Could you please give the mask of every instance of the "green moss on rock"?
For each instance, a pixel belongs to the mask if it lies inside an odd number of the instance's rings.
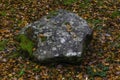
[[[21,50],[25,52],[27,52],[29,57],[33,57],[33,53],[32,52],[34,45],[34,43],[28,38],[23,34],[20,34],[18,37],[18,39],[20,43],[19,42],[20,47],[20,51]]]

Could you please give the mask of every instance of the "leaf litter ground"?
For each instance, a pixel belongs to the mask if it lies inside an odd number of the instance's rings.
[[[120,0],[114,0],[116,1],[108,0],[77,0],[65,0],[67,1],[59,0],[24,0],[25,1],[17,0],[0,0],[0,79],[3,80],[84,80],[120,80],[120,4]],[[17,49],[18,43],[14,40],[14,36],[18,34],[21,28],[22,28],[26,25],[39,19],[43,16],[47,14],[49,13],[47,12],[53,11],[58,9],[60,8],[65,9],[73,12],[77,14],[87,20],[90,26],[90,27],[94,29],[93,38],[93,39],[87,52],[80,65],[65,64],[61,64],[53,65],[54,64],[44,65],[38,64],[22,57],[18,55],[20,55],[18,52],[14,53]]]

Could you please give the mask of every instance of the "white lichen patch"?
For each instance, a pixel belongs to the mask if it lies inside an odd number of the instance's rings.
[[[46,54],[48,52],[44,51],[43,50],[43,54]]]
[[[78,52],[78,56],[81,56],[82,52]]]
[[[76,56],[77,54],[75,51],[74,53],[72,49],[71,49],[67,51],[69,52],[66,53],[66,56]]]
[[[63,32],[61,33],[64,37],[65,36],[69,37],[70,35],[69,36],[68,32]]]
[[[82,41],[82,38],[77,37],[72,39],[75,41]]]
[[[75,52],[69,52],[65,55],[68,56],[76,56],[78,54]]]
[[[55,57],[58,57],[59,55],[60,54],[55,54]]]
[[[72,50],[68,50],[68,53],[67,51],[66,56],[81,56],[81,52],[75,52]]]
[[[60,42],[63,43],[66,41],[64,38],[60,38]]]
[[[37,35],[40,33],[36,31],[36,32],[33,33]]]
[[[74,24],[73,20],[71,20],[70,23],[72,26]]]
[[[57,45],[58,49],[59,48],[63,45]]]
[[[55,47],[52,48],[53,52],[54,51],[58,49]]]
[[[34,28],[36,28],[36,26],[31,26]]]
[[[43,36],[48,36],[46,37],[52,36],[52,32],[47,32],[43,34],[45,35]]]

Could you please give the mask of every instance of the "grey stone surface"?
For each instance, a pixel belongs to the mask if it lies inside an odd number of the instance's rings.
[[[57,10],[59,11],[52,12],[47,15],[43,17],[39,20],[34,22],[35,23],[30,24],[24,28],[22,29],[21,34],[25,34],[27,36],[32,40],[35,41],[36,45],[36,49],[33,53],[33,54],[37,60],[41,61],[42,60],[53,58],[60,57],[74,57],[72,56],[80,57],[84,50],[85,46],[90,39],[92,34],[92,30],[89,27],[86,21],[74,13],[64,10]]]

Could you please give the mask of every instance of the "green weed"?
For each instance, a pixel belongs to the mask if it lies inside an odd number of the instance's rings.
[[[87,20],[88,22],[89,23],[93,24],[93,28],[99,30],[100,30],[104,27],[98,24],[102,23],[102,20],[98,19],[89,19]]]
[[[1,11],[0,14],[2,16],[6,16],[8,14],[4,11]]]
[[[39,68],[33,68],[33,70],[32,68],[33,72],[40,72],[42,70]]]
[[[19,52],[15,51],[16,52],[11,53],[11,55],[8,55],[8,58],[16,58],[20,56]]]
[[[79,6],[82,8],[85,8],[86,6],[86,4],[85,3],[81,3]]]
[[[106,77],[107,76],[107,72],[109,69],[109,67],[107,66],[102,65],[104,64],[99,64],[95,67],[89,67],[91,66],[87,67],[87,74],[88,74],[92,77],[98,76],[101,77]],[[97,71],[94,71],[95,70]]]
[[[93,21],[92,19],[93,27],[93,28],[97,30],[100,30],[104,27],[98,24],[102,23],[102,20],[96,19],[95,19]]]
[[[2,40],[4,41],[0,41],[0,51],[4,50],[8,41],[6,40]]]
[[[25,74],[25,70],[26,69],[22,68],[19,74],[19,78],[20,77]]]
[[[76,2],[78,0],[63,0],[63,4],[66,5],[70,5]]]
[[[113,18],[117,18],[115,17],[120,16],[120,11],[116,10],[111,14],[112,19]]]
[[[104,4],[102,0],[99,0],[97,3],[98,6],[103,6],[103,4]]]
[[[83,0],[83,3],[81,0],[81,3],[79,5],[80,8],[89,8],[90,6],[90,0]]]
[[[57,15],[59,13],[56,11],[51,11],[48,15],[47,17],[48,19],[52,17]]]
[[[47,19],[48,19],[54,16],[57,16],[58,12],[59,11],[52,11],[47,15]]]
[[[102,20],[96,19],[95,21],[95,19],[92,21],[94,25],[98,25],[97,24],[102,22]]]

